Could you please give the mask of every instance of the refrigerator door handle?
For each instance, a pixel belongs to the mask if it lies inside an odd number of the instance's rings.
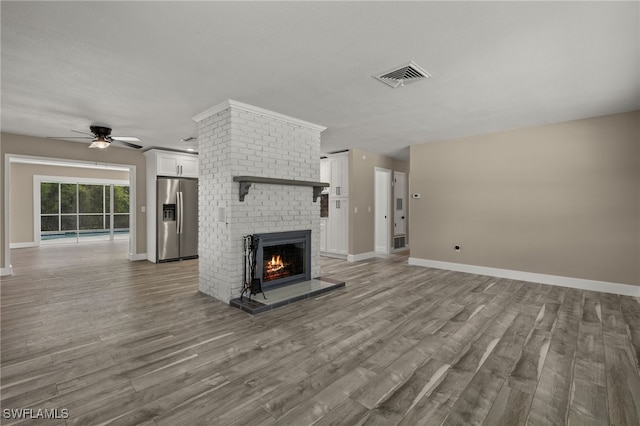
[[[181,200],[181,194],[180,192],[176,192],[176,211],[177,209],[176,216],[176,228],[177,234],[181,234],[181,221],[182,217]]]
[[[183,193],[181,192],[179,192],[180,196],[180,233],[184,232],[183,231],[184,213]]]

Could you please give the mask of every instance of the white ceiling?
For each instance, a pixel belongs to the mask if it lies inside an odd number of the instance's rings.
[[[180,142],[181,137],[196,136],[196,126],[191,117],[229,98],[329,127],[322,134],[322,152],[358,148],[407,159],[408,145],[640,109],[640,2],[626,2],[116,2],[1,2],[2,131],[37,136],[76,136],[70,130],[86,131],[91,123],[112,126],[114,135],[141,137],[143,146],[182,149],[198,144]],[[412,60],[427,70],[433,77],[395,90],[371,77]]]

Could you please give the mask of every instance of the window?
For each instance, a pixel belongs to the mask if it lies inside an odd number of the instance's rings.
[[[128,230],[129,226],[129,186],[114,186],[114,228],[118,230],[124,229]]]
[[[40,185],[40,227],[41,241],[50,241],[67,242],[81,239],[105,239],[128,238],[129,228],[129,186],[117,184],[92,184],[84,183],[48,182],[42,181]]]
[[[41,231],[60,231],[60,219],[59,212],[60,208],[59,203],[59,194],[60,184],[56,183],[42,182],[40,187],[41,197]]]

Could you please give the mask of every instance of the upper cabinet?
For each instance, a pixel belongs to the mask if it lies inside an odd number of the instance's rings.
[[[329,165],[330,178],[329,182],[331,185],[329,189],[330,196],[339,197],[349,197],[349,180],[348,157],[348,152],[343,153],[331,155],[327,158]]]
[[[329,158],[322,158],[320,165],[320,182],[326,182],[331,183],[331,166]],[[328,194],[330,190],[330,187],[324,187],[322,193],[324,194]]]
[[[155,157],[156,172],[155,176],[168,176],[185,177],[198,178],[198,159],[197,155],[155,150],[149,150],[147,155],[151,155]]]

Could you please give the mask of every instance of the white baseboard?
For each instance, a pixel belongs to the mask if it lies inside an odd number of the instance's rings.
[[[18,243],[10,243],[10,249],[18,248],[22,248],[37,247],[40,245],[35,242],[22,242]]]
[[[608,293],[637,297],[640,297],[640,286],[568,277],[543,274],[479,266],[415,258],[410,257],[408,263],[412,265],[470,273],[544,284]]]
[[[0,276],[8,276],[12,275],[12,267],[11,265],[7,268],[0,268]]]
[[[362,253],[353,255],[351,254],[347,255],[347,261],[350,262],[355,262],[364,260],[377,257],[375,252],[368,252],[366,253]]]
[[[129,260],[132,261],[147,260],[147,253],[139,253],[135,254],[129,253]]]
[[[347,255],[341,254],[337,254],[326,252],[320,252],[320,256],[330,257],[334,258],[343,259],[343,260],[347,259]]]

